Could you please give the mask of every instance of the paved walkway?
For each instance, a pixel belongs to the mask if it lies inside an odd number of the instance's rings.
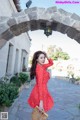
[[[80,110],[78,106],[80,103],[80,84],[79,86],[68,82],[68,81],[57,78],[52,78],[48,83],[48,88],[51,94],[54,98],[55,104],[53,108],[48,112],[48,116],[49,114],[48,120],[80,120]],[[9,120],[31,120],[30,113],[31,115],[32,109],[27,103],[27,99],[33,87],[34,86],[32,86],[28,88],[24,88],[20,94],[19,99],[18,97],[10,108],[9,111]]]

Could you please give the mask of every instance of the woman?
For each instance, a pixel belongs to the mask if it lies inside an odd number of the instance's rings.
[[[46,112],[52,108],[54,104],[54,101],[52,97],[48,91],[47,87],[47,83],[50,78],[49,71],[48,73],[47,68],[53,65],[53,61],[47,57],[46,53],[42,51],[38,51],[34,53],[32,61],[32,65],[30,71],[30,76],[32,80],[35,76],[36,82],[36,83],[28,99],[28,102],[31,107],[34,108],[37,106],[39,106],[39,108],[44,110]],[[43,64],[45,63],[45,58],[47,58],[48,62],[47,64]]]

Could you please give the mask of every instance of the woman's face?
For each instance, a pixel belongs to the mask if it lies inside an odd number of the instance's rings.
[[[45,60],[45,55],[44,54],[40,54],[37,60],[38,63],[40,64],[44,64]]]

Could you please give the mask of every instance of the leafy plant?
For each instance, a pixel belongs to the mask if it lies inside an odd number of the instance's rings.
[[[19,79],[22,83],[23,84],[28,81],[29,75],[26,73],[19,73]]]
[[[19,76],[14,76],[10,79],[10,83],[14,83],[16,86],[20,87],[22,83],[21,82],[19,78],[17,77]]]
[[[56,60],[61,59],[66,60],[70,59],[70,55],[69,57],[68,53],[61,51],[63,50],[55,45],[50,45],[47,50],[48,56],[49,56],[54,60]]]
[[[76,79],[75,77],[76,81],[79,81],[80,79],[79,75]]]
[[[9,79],[6,75],[5,77],[0,78],[0,83],[8,83]]]
[[[12,83],[6,84],[7,83],[3,83],[1,84],[0,85],[0,105],[3,106],[7,106],[7,107],[11,106],[12,103],[17,96],[18,98],[18,91],[19,93],[18,88],[19,87],[17,87],[13,84]]]

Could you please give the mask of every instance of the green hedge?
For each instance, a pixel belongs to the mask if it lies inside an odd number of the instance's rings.
[[[15,85],[19,87],[26,82],[29,82],[29,74],[25,73],[20,73],[17,75],[13,76],[10,80],[10,82],[15,84]]]
[[[19,79],[21,82],[23,84],[29,80],[29,75],[26,73],[19,73]]]
[[[16,86],[20,87],[22,83],[21,83],[20,79],[16,76],[14,76],[10,79],[10,83],[14,83]]]
[[[10,79],[10,83],[2,82],[0,82],[0,106],[4,106],[8,107],[11,106],[14,101],[14,99],[18,97],[19,89],[20,86],[26,82],[29,82],[29,74],[25,73],[19,73],[19,74],[14,76]]]
[[[19,97],[18,96],[19,91],[18,90],[18,86],[17,88],[14,84],[10,83],[6,84],[7,83],[3,83],[1,84],[0,85],[0,105],[3,106],[7,106],[7,107],[11,106],[11,105],[15,98]]]

